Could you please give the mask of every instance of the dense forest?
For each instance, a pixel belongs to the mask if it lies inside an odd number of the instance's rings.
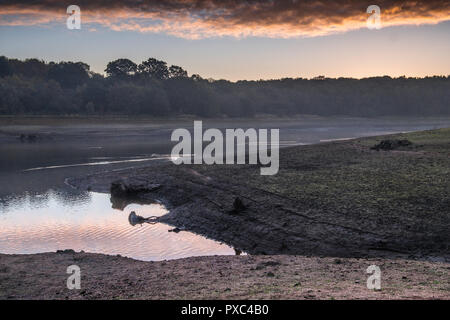
[[[107,64],[105,76],[92,72],[87,64],[80,62],[46,63],[37,59],[19,60],[0,57],[0,115],[7,115],[117,115],[149,115],[156,116],[193,115],[201,117],[251,117],[258,114],[285,116],[297,114],[371,116],[404,115],[402,116],[450,115],[450,77],[404,78],[377,77],[361,79],[342,78],[336,79],[318,77],[313,79],[289,78],[274,80],[246,81],[231,82],[224,80],[205,79],[195,74],[191,76],[182,68],[177,66],[167,66],[166,62],[151,58],[138,65],[127,59],[118,59]]]

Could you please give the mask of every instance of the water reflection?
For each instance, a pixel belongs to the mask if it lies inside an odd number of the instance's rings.
[[[87,192],[74,193],[50,191],[44,194],[25,194],[15,197],[3,198],[0,204],[0,252],[13,254],[22,253],[32,253],[54,251],[70,248],[77,251],[82,250],[89,252],[112,254],[118,254],[142,260],[159,260],[206,255],[232,255],[236,253],[233,248],[220,243],[186,231],[177,233],[173,232],[168,232],[171,227],[160,223],[148,223],[167,213],[166,207],[157,203],[148,205],[136,204],[128,204],[124,211],[111,208],[110,196],[106,194]]]

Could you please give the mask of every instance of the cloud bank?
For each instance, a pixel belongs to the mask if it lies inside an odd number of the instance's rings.
[[[55,0],[26,0],[22,1],[0,0],[0,26],[29,26],[58,24],[65,29],[66,9],[70,4],[76,4],[81,8],[82,26],[92,26],[99,25],[117,31],[132,31],[156,33],[163,33],[189,39],[228,36],[240,38],[251,36],[276,38],[311,37],[343,32],[366,27],[366,22],[369,15],[366,10],[369,5],[376,4],[381,8],[381,22],[382,26],[435,24],[444,21],[450,20],[450,0],[420,0],[412,1],[378,0],[365,1],[357,0],[318,1],[296,0],[170,0],[165,1],[149,0],[113,1],[105,0],[74,0],[70,2]]]

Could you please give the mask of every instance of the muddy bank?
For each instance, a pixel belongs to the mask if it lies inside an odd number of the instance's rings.
[[[450,299],[449,264],[443,263],[405,260],[326,258],[291,256],[226,256],[198,257],[158,262],[144,262],[122,257],[87,253],[76,253],[68,252],[27,255],[0,255],[0,299]],[[381,291],[368,290],[366,286],[367,280],[366,268],[371,265],[378,265],[381,270]],[[81,290],[68,290],[66,286],[67,277],[66,268],[71,265],[78,265],[81,270]]]
[[[107,192],[112,182],[119,179],[134,177],[162,186],[149,193],[142,193],[134,198],[112,198],[113,206],[123,208],[130,202],[140,201],[144,202],[163,201],[171,211],[160,221],[183,229],[187,229],[217,240],[222,241],[251,254],[287,254],[344,257],[396,257],[416,259],[438,259],[449,262],[450,226],[450,128],[416,133],[393,135],[388,139],[408,139],[413,144],[391,151],[378,151],[370,149],[386,137],[367,138],[282,149],[280,153],[280,172],[274,176],[260,176],[258,166],[202,165],[176,166],[169,162],[155,163],[148,167],[113,171],[70,180],[69,183],[80,189]],[[238,196],[243,201],[247,209],[240,211],[233,210],[233,203]]]

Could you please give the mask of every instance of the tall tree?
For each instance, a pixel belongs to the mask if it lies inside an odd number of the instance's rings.
[[[186,70],[185,70],[181,67],[175,65],[173,65],[168,68],[169,73],[169,78],[176,78],[174,79],[183,78],[187,78],[188,76],[188,74]]]
[[[1,56],[0,59],[0,77],[8,76],[12,74],[12,69],[9,63],[9,61],[7,57]]]
[[[89,71],[90,67],[86,64],[81,62],[60,62],[62,63],[52,64],[48,72],[48,78],[56,81],[60,83],[62,87],[69,88],[74,88],[86,82],[89,78]]]
[[[128,59],[124,59],[122,58],[108,63],[108,64],[105,70],[108,76],[117,77],[124,77],[128,76],[133,75],[137,72],[137,66],[135,63]]]
[[[169,79],[169,71],[167,67],[167,63],[163,61],[152,58],[149,58],[147,61],[143,61],[138,67],[139,74],[161,80]]]
[[[194,81],[202,81],[203,79],[200,75],[196,74],[193,74],[190,78]]]

